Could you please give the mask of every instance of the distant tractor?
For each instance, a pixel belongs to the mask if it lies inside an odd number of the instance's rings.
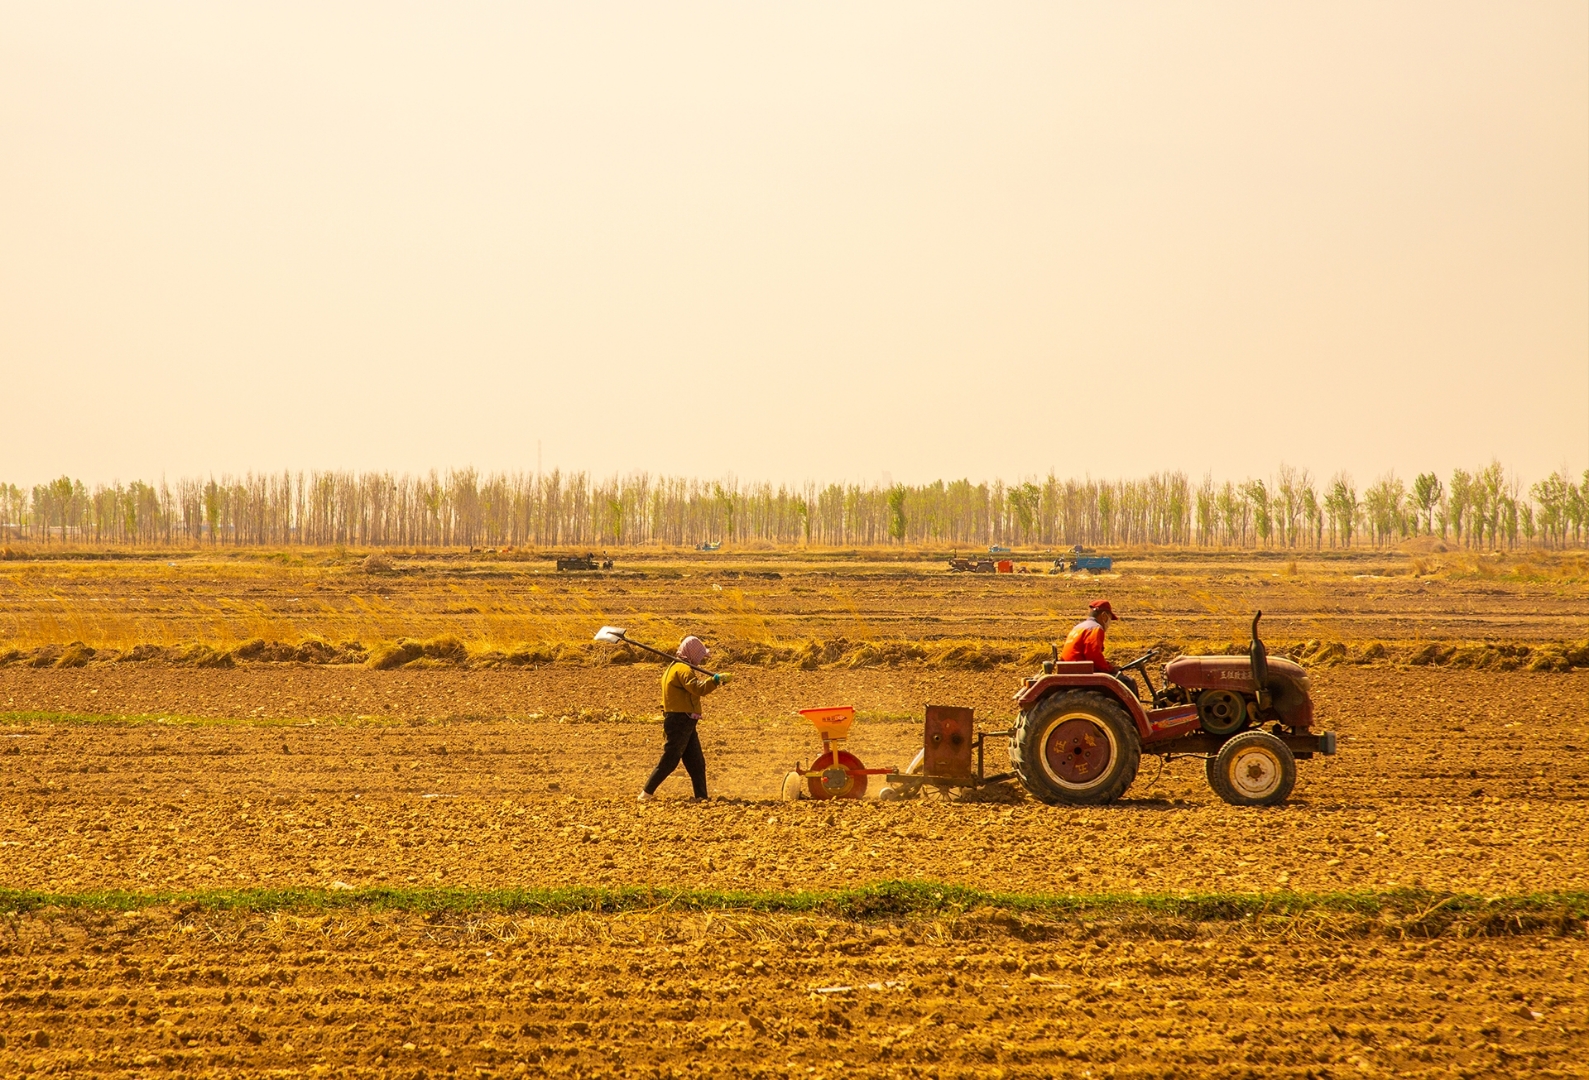
[[[979,558],[975,559],[956,557],[949,560],[949,568],[951,572],[966,573],[995,573],[997,569],[996,561],[991,558]]]
[[[605,556],[605,552],[599,560],[593,553],[587,553],[582,556],[557,557],[556,562],[556,570],[561,571],[586,571],[609,570],[613,569],[613,560]]]

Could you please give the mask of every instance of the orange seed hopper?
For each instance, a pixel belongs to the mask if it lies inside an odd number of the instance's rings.
[[[801,709],[797,711],[812,723],[824,741],[847,739],[853,722],[855,711],[852,705]]]

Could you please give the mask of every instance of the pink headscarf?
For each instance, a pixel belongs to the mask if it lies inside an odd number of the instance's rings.
[[[678,648],[677,655],[686,662],[695,665],[701,664],[709,654],[709,650],[702,640],[695,636],[691,635],[685,637]]]

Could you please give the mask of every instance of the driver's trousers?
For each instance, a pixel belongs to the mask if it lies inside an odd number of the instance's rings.
[[[1118,670],[1112,674],[1115,678],[1123,683],[1131,693],[1133,697],[1140,701],[1143,700],[1142,695],[1131,673],[1123,670]]]

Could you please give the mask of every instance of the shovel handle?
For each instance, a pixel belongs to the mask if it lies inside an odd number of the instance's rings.
[[[654,654],[674,662],[682,663],[699,673],[715,678],[717,673],[711,671],[689,662],[676,655],[632,640],[623,635],[619,638],[626,644]]]

